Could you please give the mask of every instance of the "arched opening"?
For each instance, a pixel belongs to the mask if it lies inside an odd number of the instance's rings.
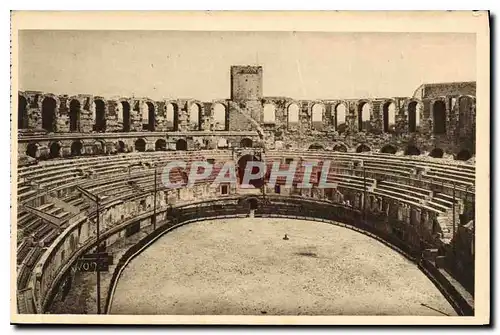
[[[341,144],[337,144],[333,146],[333,151],[338,152],[347,152],[347,147],[345,145]]]
[[[213,130],[227,130],[227,117],[226,108],[223,104],[219,103],[216,103],[213,107],[214,128],[216,128]]]
[[[245,173],[249,173],[256,174],[259,172],[259,168],[254,166],[247,166],[249,162],[257,161],[261,161],[260,159],[252,155],[244,155],[238,160],[237,167],[238,181],[241,186]],[[264,178],[259,178],[261,179],[250,180],[248,185],[242,185],[245,186],[252,186],[256,188],[261,188],[264,184]]]
[[[145,152],[146,150],[146,143],[144,139],[141,138],[136,140],[134,145],[135,149],[135,151],[141,152]]]
[[[259,203],[257,199],[255,198],[252,198],[248,199],[247,203],[250,210],[257,210],[258,208],[258,203]]]
[[[324,150],[324,147],[322,145],[318,144],[311,144],[308,149],[309,150]]]
[[[50,97],[47,97],[43,100],[42,105],[42,128],[48,131],[49,132],[54,132],[55,130],[56,108],[56,104],[57,106],[56,100]]]
[[[120,105],[121,105],[122,115],[123,126],[122,128],[124,132],[126,132],[130,131],[130,104],[126,101],[122,101]]]
[[[457,154],[455,159],[458,160],[465,161],[469,160],[472,156],[470,152],[468,150],[464,149]]]
[[[94,142],[93,147],[93,153],[97,155],[101,155],[106,153],[106,151],[105,142],[101,140],[98,140]]]
[[[273,124],[275,123],[275,108],[274,104],[265,104],[263,110],[263,121],[264,123]]]
[[[364,131],[362,130],[368,131],[370,127],[370,118],[371,108],[369,103],[367,102],[361,102],[358,106],[358,131]]]
[[[471,131],[472,131],[473,122],[474,118],[473,109],[473,102],[472,98],[467,96],[462,96],[464,97],[460,97],[458,102],[459,104],[459,132],[460,136],[465,136],[472,135]]]
[[[142,120],[143,130],[148,131],[154,131],[155,129],[155,108],[153,103],[149,101],[147,101],[141,104],[141,110]]]
[[[393,132],[395,129],[395,104],[392,102],[388,102],[383,105],[383,131],[386,133]]]
[[[226,148],[228,147],[228,143],[226,139],[224,138],[220,138],[217,143],[217,148],[221,149]]]
[[[253,141],[249,138],[243,138],[240,143],[240,147],[245,148],[251,148],[253,145]]]
[[[81,106],[79,101],[75,99],[72,99],[70,103],[69,120],[70,118],[70,131],[76,132],[80,130],[80,122]]]
[[[187,149],[187,144],[186,140],[182,139],[178,139],[176,143],[176,150],[179,151],[186,151]]]
[[[371,151],[370,147],[366,146],[368,145],[363,144],[359,145],[356,149],[356,153],[368,152]]]
[[[28,128],[28,120],[27,105],[27,101],[25,97],[21,95],[18,95],[18,129],[24,129]]]
[[[446,106],[444,102],[440,100],[437,100],[433,105],[433,130],[434,134],[445,134],[446,132]]]
[[[444,151],[442,149],[438,148],[434,148],[429,154],[430,157],[438,158],[442,158],[444,154]]]
[[[201,130],[201,109],[199,105],[195,103],[190,106],[189,111],[189,118],[190,130],[192,130],[196,131]]]
[[[299,119],[299,108],[297,104],[293,103],[288,108],[288,127],[293,127],[298,125]]]
[[[166,106],[166,115],[167,129],[171,131],[178,131],[178,123],[179,117],[178,112],[178,108],[177,104],[172,103],[168,103]]]
[[[126,152],[126,146],[124,142],[122,141],[118,141],[117,146],[117,152],[122,153]]]
[[[337,105],[335,110],[336,114],[336,129],[338,133],[343,133],[345,132],[347,128],[346,119],[346,106],[342,103],[338,105]]]
[[[412,145],[408,145],[405,150],[404,153],[404,155],[420,155],[421,153],[419,149],[416,146]]]
[[[151,102],[147,102],[148,112],[148,130],[151,131],[155,131],[155,122],[156,124],[155,109],[154,104]]]
[[[380,151],[381,153],[394,154],[398,151],[397,150],[394,146],[390,145],[385,145]]]
[[[319,130],[323,129],[323,117],[325,109],[325,106],[322,104],[314,104],[312,108],[312,124],[313,128]]]
[[[155,150],[158,151],[166,151],[167,149],[167,144],[165,140],[164,139],[160,139],[155,142]]]
[[[411,133],[416,132],[417,127],[419,123],[419,115],[417,111],[417,101],[413,101],[408,104],[407,110],[408,108],[408,131]]]
[[[73,141],[71,145],[71,155],[74,156],[78,156],[82,155],[82,153],[83,145],[81,141]]]
[[[95,99],[97,100],[94,100],[95,110],[95,119],[94,130],[98,132],[104,132],[106,129],[105,107],[105,102],[99,99]]]
[[[55,158],[60,157],[61,146],[60,145],[58,142],[52,142],[54,143],[50,144],[49,151],[49,158]]]
[[[33,158],[37,158],[38,146],[36,143],[30,143],[27,145],[26,154],[29,156]]]

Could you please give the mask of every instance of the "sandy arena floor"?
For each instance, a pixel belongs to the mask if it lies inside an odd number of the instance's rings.
[[[124,271],[117,287],[111,310],[112,314],[242,314],[322,315],[443,315],[420,304],[422,303],[449,315],[456,315],[451,306],[427,277],[412,263],[399,254],[373,239],[345,228],[318,222],[283,219],[258,219],[249,218],[209,221],[189,224],[168,233],[132,261]],[[290,240],[282,240],[285,233],[289,235]]]

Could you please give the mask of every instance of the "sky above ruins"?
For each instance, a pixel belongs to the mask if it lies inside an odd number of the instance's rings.
[[[300,99],[381,97],[411,96],[416,88],[423,83],[476,80],[476,60],[475,35],[443,33],[378,33],[232,32],[129,31],[19,31],[19,89],[72,95],[82,93],[108,97],[115,96],[149,97],[153,99],[174,98],[191,98],[206,100],[230,98],[230,65],[263,65],[263,96],[284,96]]]

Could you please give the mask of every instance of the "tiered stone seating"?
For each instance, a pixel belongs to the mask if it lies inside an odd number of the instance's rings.
[[[385,194],[395,196],[400,196],[414,202],[420,203],[429,199],[432,195],[432,191],[408,185],[392,182],[382,180],[377,183],[376,191],[381,194]]]
[[[288,169],[289,165],[283,163],[286,158],[323,161],[327,159],[331,161],[327,182],[336,184],[339,189],[348,189],[360,191],[367,189],[372,194],[383,196],[433,211],[441,215],[445,226],[443,230],[446,235],[446,216],[453,204],[453,199],[449,194],[433,192],[429,189],[420,187],[419,181],[425,181],[450,188],[453,183],[458,190],[469,186],[469,191],[473,193],[475,167],[464,164],[441,164],[433,160],[378,154],[363,154],[309,151],[268,151],[264,154],[269,171],[273,161],[279,161],[281,170]],[[24,167],[19,169],[18,178],[18,198],[20,202],[29,201],[48,191],[55,191],[69,188],[73,185],[79,185],[91,192],[103,197],[104,202],[128,198],[142,192],[151,192],[154,187],[154,167],[158,168],[173,160],[192,162],[198,160],[214,160],[211,177],[197,183],[212,182],[218,174],[224,162],[232,159],[232,153],[227,150],[180,152],[147,152],[95,157],[86,157],[42,162],[38,165]],[[21,209],[18,214],[18,244],[17,261],[20,271],[19,280],[21,284],[28,280],[29,272],[25,270],[33,266],[40,256],[46,246],[51,244],[59,232],[53,225],[43,222],[40,218]],[[91,203],[74,190],[63,194],[59,199],[83,211],[90,209]],[[37,209],[63,219],[69,216],[67,212],[49,202],[38,206]],[[174,169],[171,173],[171,182],[182,181],[185,177],[180,169]],[[299,169],[295,176],[294,184],[301,182],[304,175],[304,169]],[[312,173],[311,183],[318,183],[318,174],[321,168],[315,168]],[[353,161],[362,161],[367,178],[363,178],[363,168],[353,166]],[[418,179],[415,173],[418,167],[424,171]],[[149,163],[145,165],[134,167],[129,170],[129,165]],[[160,182],[157,186],[160,191],[163,186]],[[157,176],[161,182],[160,172]]]
[[[355,170],[352,166],[352,161],[362,161],[367,175],[374,177],[379,181],[377,188],[373,190],[374,194],[388,196],[394,199],[416,205],[423,206],[438,213],[444,213],[452,207],[453,198],[443,193],[439,193],[432,198],[432,191],[413,185],[419,182],[415,175],[416,169],[420,168],[425,171],[421,179],[431,184],[449,187],[454,184],[457,190],[468,189],[472,194],[474,191],[475,167],[459,162],[455,164],[445,164],[427,158],[423,159],[415,156],[405,157],[383,154],[346,153],[319,151],[267,151],[265,160],[272,161],[282,161],[288,158],[300,159],[309,161],[313,160],[330,160],[335,171],[346,175],[363,175],[359,168]],[[351,180],[348,184],[355,185],[357,181]],[[346,178],[344,175],[339,178]]]

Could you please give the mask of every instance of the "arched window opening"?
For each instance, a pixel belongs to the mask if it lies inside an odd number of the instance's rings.
[[[337,105],[335,110],[336,114],[336,128],[337,132],[341,133],[345,132],[347,128],[346,117],[346,106],[342,103],[338,105]]]
[[[194,130],[196,131],[201,130],[201,109],[199,105],[195,103],[190,106],[189,111],[190,130]]]
[[[433,108],[433,130],[434,134],[445,134],[446,132],[446,107],[444,102],[440,100],[439,100],[434,103]]]
[[[371,107],[369,103],[367,102],[363,102],[358,105],[358,130],[360,131],[364,131],[362,130],[368,131],[370,127],[370,121],[371,115],[370,117],[371,111]]]
[[[297,126],[299,121],[299,108],[297,104],[291,104],[288,108],[288,126],[291,127]]]
[[[417,110],[417,105],[418,105],[416,101],[413,101],[408,104],[408,131],[411,133],[416,132],[417,128],[419,124],[419,114]]]
[[[394,103],[392,102],[388,102],[383,105],[383,131],[386,133],[393,132],[395,129],[395,123],[396,125],[395,118],[396,113],[395,111],[396,107]]]
[[[153,103],[149,101],[147,101],[141,104],[141,114],[142,120],[143,130],[148,131],[154,131],[155,129],[155,108]]]
[[[177,104],[173,103],[168,103],[166,107],[166,113],[167,129],[173,131],[178,131],[179,129],[179,109]]]
[[[325,110],[325,106],[322,104],[314,104],[312,108],[312,125],[314,129],[319,130],[323,129],[323,117]]]
[[[72,99],[70,103],[69,120],[70,118],[70,131],[75,132],[81,131],[80,130],[80,123],[81,105],[79,101],[75,99]]]
[[[21,95],[18,95],[18,129],[24,129],[28,128],[28,116],[27,105],[27,101],[25,97]]]
[[[474,119],[473,110],[473,102],[472,98],[468,97],[469,96],[459,97],[459,131],[461,136],[467,136],[471,131]]]
[[[214,127],[215,129],[213,130],[226,130],[228,129],[227,124],[227,115],[226,108],[223,104],[219,103],[216,103],[213,108]]]
[[[264,105],[263,114],[263,122],[269,124],[274,124],[275,122],[275,106],[272,104],[266,104]]]
[[[98,132],[104,132],[106,129],[105,107],[105,102],[99,99],[94,100],[95,112],[95,119],[94,130]]]
[[[151,131],[155,131],[156,117],[155,112],[155,108],[153,103],[151,102],[147,102],[148,112],[148,130]]]
[[[56,100],[50,97],[47,97],[43,100],[42,105],[42,128],[49,132],[53,132],[55,131],[56,109],[56,104],[57,106]]]
[[[126,101],[122,101],[119,106],[121,107],[121,114],[120,112],[119,114],[119,118],[123,123],[123,127],[122,128],[124,132],[126,132],[130,131],[130,122],[131,124],[130,117],[130,104]],[[122,118],[120,119],[120,114]]]

